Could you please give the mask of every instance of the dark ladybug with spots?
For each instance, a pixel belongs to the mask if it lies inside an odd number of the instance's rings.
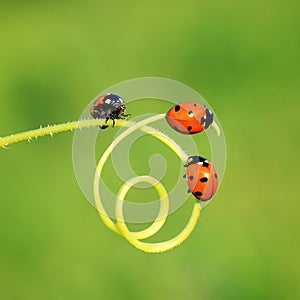
[[[90,110],[90,113],[94,119],[106,119],[106,124],[109,119],[113,120],[113,127],[115,124],[115,119],[125,119],[125,117],[130,116],[124,114],[126,110],[125,104],[123,99],[119,96],[115,94],[109,93],[105,94],[103,94],[98,97],[94,102]],[[108,127],[108,125],[103,125],[99,128],[104,129]]]
[[[218,179],[217,174],[213,165],[212,162],[203,157],[199,156],[190,156],[187,161],[186,168],[187,166],[186,173],[183,178],[186,178],[187,184],[189,189],[188,192],[192,192],[193,195],[198,199],[202,201],[206,201],[212,198],[216,192],[218,185]]]
[[[213,122],[213,114],[211,110],[200,104],[195,102],[180,102],[172,107],[166,114],[166,119],[170,126],[177,131],[184,134],[193,134],[198,133],[208,128]]]

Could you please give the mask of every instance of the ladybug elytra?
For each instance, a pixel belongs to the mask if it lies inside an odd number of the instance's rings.
[[[190,192],[198,199],[202,201],[206,201],[212,198],[216,192],[218,185],[218,179],[217,174],[213,165],[212,162],[203,157],[199,156],[190,156],[187,161],[186,167],[187,167],[185,176],[189,190],[187,191]]]
[[[170,126],[175,130],[181,133],[186,134],[193,134],[198,133],[208,128],[213,122],[213,114],[211,110],[200,104],[195,102],[180,102],[172,107],[166,114],[166,119]]]

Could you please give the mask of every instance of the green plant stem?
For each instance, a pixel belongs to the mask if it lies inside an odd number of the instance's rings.
[[[154,128],[147,126],[147,124],[164,118],[166,114],[161,114],[146,119],[137,123],[132,121],[122,120],[121,119],[115,120],[115,126],[124,127],[129,127],[127,130],[120,134],[106,150],[100,160],[97,167],[94,180],[94,193],[96,206],[101,217],[106,226],[117,233],[123,236],[132,244],[139,249],[148,252],[154,253],[167,251],[180,244],[188,237],[196,225],[200,212],[200,207],[199,203],[195,203],[191,216],[185,228],[175,237],[165,242],[153,243],[141,242],[140,240],[151,236],[161,229],[165,222],[168,215],[169,202],[167,193],[162,185],[155,179],[149,176],[142,176],[136,177],[129,181],[121,188],[117,197],[116,213],[117,219],[116,224],[110,219],[105,211],[101,201],[99,190],[99,181],[103,167],[111,153],[120,141],[136,130],[140,130],[155,137],[164,143],[173,150],[182,161],[186,160],[187,156],[183,150],[170,138],[161,132]],[[153,185],[159,195],[161,203],[160,211],[156,219],[150,227],[139,232],[131,232],[129,231],[123,218],[123,204],[125,196],[129,189],[135,184],[142,181],[145,181]],[[89,119],[48,126],[37,129],[15,134],[0,138],[0,147],[4,148],[9,145],[22,141],[28,141],[49,135],[52,136],[57,133],[79,129],[101,126],[105,124],[104,119]],[[112,125],[112,121],[108,121],[108,125]],[[218,127],[214,127],[218,135]]]
[[[175,152],[180,159],[184,162],[187,158],[187,156],[181,148],[170,138],[156,129],[148,126],[148,124],[164,118],[165,114],[161,114],[148,118],[136,123],[117,137],[114,141],[106,150],[100,159],[96,169],[94,180],[94,197],[96,206],[100,216],[107,227],[126,238],[129,242],[137,248],[143,251],[152,253],[165,252],[181,244],[190,234],[195,227],[200,214],[200,203],[195,204],[190,218],[186,226],[178,235],[171,239],[163,242],[153,243],[141,242],[140,240],[151,236],[157,232],[164,224],[168,215],[169,201],[165,189],[155,178],[148,176],[141,176],[132,178],[122,186],[116,198],[117,199],[116,208],[116,217],[117,221],[115,224],[108,216],[102,204],[99,188],[99,183],[104,165],[116,146],[123,140],[136,130],[141,130],[160,140]],[[128,191],[131,187],[140,182],[149,182],[157,191],[161,202],[161,206],[159,214],[150,227],[144,230],[136,232],[129,231],[124,220],[122,211],[124,199]]]
[[[64,123],[56,125],[49,125],[45,127],[42,127],[38,129],[30,130],[25,132],[13,134],[5,137],[0,137],[0,147],[5,147],[12,144],[23,141],[28,141],[49,135],[52,136],[58,133],[68,131],[72,131],[76,129],[80,129],[99,126],[104,125],[105,121],[102,119],[86,119],[88,120],[83,120]],[[135,122],[123,120],[117,119],[119,120],[115,120],[116,124],[114,125],[121,127],[123,126],[128,127],[136,123]],[[220,130],[217,124],[214,121],[212,125],[218,135],[220,135]],[[110,125],[113,123],[109,119],[108,124]]]
[[[28,141],[49,135],[52,136],[58,133],[68,131],[72,131],[76,129],[80,129],[99,126],[103,125],[106,122],[102,119],[86,119],[88,120],[83,120],[64,123],[56,125],[49,125],[45,127],[41,127],[41,128],[20,133],[14,134],[4,137],[0,137],[0,147],[5,147],[14,143],[24,141]],[[120,120],[116,120],[116,126],[124,126],[124,124],[131,121]]]

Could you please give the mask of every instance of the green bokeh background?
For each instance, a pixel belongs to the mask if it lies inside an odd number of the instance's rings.
[[[72,133],[66,133],[32,142],[16,144],[0,152],[0,299],[295,299],[299,298],[299,194],[298,190],[299,148],[299,75],[300,61],[299,6],[297,1],[237,1],[94,1],[32,1],[0,2],[0,136],[55,123],[77,119],[88,102],[101,91],[116,83],[133,78],[148,76],[166,77],[180,81],[199,91],[216,110],[226,136],[228,152],[226,175],[213,203],[204,210],[197,227],[188,240],[178,248],[160,255],[146,254],[137,250],[124,240],[105,228],[94,209],[85,199],[78,187],[72,168]],[[171,216],[168,229],[160,237],[168,236],[181,228],[188,218],[190,207],[188,203],[180,213]],[[107,142],[111,135],[108,130],[103,145]],[[140,111],[132,105],[131,109],[136,115]],[[164,112],[163,108],[155,107],[158,112]]]

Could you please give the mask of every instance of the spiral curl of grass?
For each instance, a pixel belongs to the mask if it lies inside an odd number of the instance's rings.
[[[107,214],[102,204],[99,188],[99,183],[103,167],[112,152],[117,145],[130,134],[136,130],[140,130],[158,139],[174,151],[181,161],[185,162],[188,157],[178,144],[166,135],[152,127],[148,126],[148,124],[164,118],[166,114],[160,114],[148,118],[139,122],[130,121],[119,119],[115,120],[115,126],[122,127],[127,127],[128,129],[118,136],[106,150],[100,159],[96,169],[94,180],[94,196],[97,210],[105,225],[114,232],[122,236],[137,248],[143,251],[153,253],[165,252],[181,244],[190,234],[196,226],[201,210],[199,202],[195,202],[191,215],[188,222],[184,228],[178,235],[171,239],[163,242],[150,243],[141,241],[152,236],[160,230],[165,223],[169,210],[169,201],[168,194],[163,185],[157,180],[150,176],[140,176],[132,178],[123,184],[116,197],[116,222],[112,221]],[[160,210],[154,222],[146,229],[132,233],[128,228],[124,219],[123,212],[123,205],[125,197],[131,187],[141,182],[147,182],[155,188],[158,194],[160,201]],[[37,129],[15,134],[0,138],[0,147],[5,148],[12,144],[23,141],[28,141],[49,135],[52,136],[57,133],[93,127],[101,126],[105,124],[105,120],[101,119],[89,119],[82,120],[44,127]],[[217,125],[214,122],[212,125],[218,136],[220,131]],[[107,124],[111,126],[111,121]]]

